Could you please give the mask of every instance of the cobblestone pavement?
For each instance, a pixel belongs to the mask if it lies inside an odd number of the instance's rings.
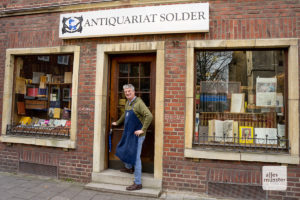
[[[46,177],[34,176],[27,175],[23,174],[16,174],[10,173],[0,172],[0,200],[124,200],[176,200],[216,200],[215,198],[211,198],[201,197],[196,195],[192,195],[184,193],[179,193],[173,192],[163,193],[160,198],[154,198],[140,197],[129,195],[125,195],[110,193],[96,191],[85,189],[83,184],[64,181],[59,180]]]

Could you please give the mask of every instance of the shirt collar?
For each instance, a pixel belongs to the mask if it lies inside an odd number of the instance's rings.
[[[131,104],[136,98],[136,95],[129,103],[130,106]]]

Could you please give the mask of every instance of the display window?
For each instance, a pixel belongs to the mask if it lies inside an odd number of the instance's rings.
[[[14,57],[13,86],[11,123],[7,125],[6,135],[23,135],[38,136],[59,137],[70,138],[72,95],[72,84],[73,64],[74,54],[49,54],[47,55],[19,55]]]
[[[289,139],[286,133],[286,104],[287,104],[285,91],[287,91],[286,76],[286,58],[287,52],[283,49],[266,50],[260,49],[258,50],[210,50],[196,51],[195,56],[195,90],[194,101],[195,101],[193,145],[205,148],[223,148],[235,150],[256,151],[288,151],[289,147]]]

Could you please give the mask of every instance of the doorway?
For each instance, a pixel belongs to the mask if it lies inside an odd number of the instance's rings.
[[[108,104],[106,136],[106,144],[108,145],[110,125],[113,121],[117,121],[123,112],[126,101],[123,91],[123,85],[129,83],[134,85],[135,89],[135,94],[142,99],[155,118],[155,83],[156,55],[152,53],[153,54],[132,54],[110,55],[110,64],[108,92]],[[143,172],[153,173],[154,169],[154,161],[155,119],[153,118],[152,122],[147,131],[146,138],[144,142],[141,157],[143,169]],[[117,127],[113,127],[113,131],[111,137],[111,152],[107,151],[107,164],[109,169],[120,169],[125,165],[115,155],[116,147],[121,138],[124,129],[123,124]]]

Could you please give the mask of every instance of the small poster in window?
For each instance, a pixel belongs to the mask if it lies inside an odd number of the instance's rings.
[[[50,58],[49,56],[38,56],[38,60],[42,61],[49,62]]]
[[[230,112],[237,113],[244,113],[245,111],[244,107],[245,101],[245,94],[243,93],[233,93],[231,99],[231,103]]]
[[[64,83],[72,83],[72,72],[65,72],[64,75]]]
[[[277,129],[275,128],[256,128],[254,129],[255,133],[256,139],[255,138],[256,144],[277,144]]]
[[[58,56],[57,64],[58,63],[59,64],[68,65],[69,61],[69,56]]]
[[[277,85],[277,79],[275,78],[263,78],[257,77],[256,84],[256,105],[259,106],[276,106],[277,95],[276,91]]]
[[[239,142],[241,143],[252,144],[253,142],[253,127],[245,126],[240,126],[239,129]]]
[[[21,94],[26,94],[26,88],[25,79],[21,77],[17,77],[16,79],[16,83],[15,92]]]
[[[276,106],[279,107],[283,107],[283,94],[281,93],[277,93],[276,98]]]
[[[49,118],[53,118],[54,116],[54,108],[49,108],[48,113]]]

